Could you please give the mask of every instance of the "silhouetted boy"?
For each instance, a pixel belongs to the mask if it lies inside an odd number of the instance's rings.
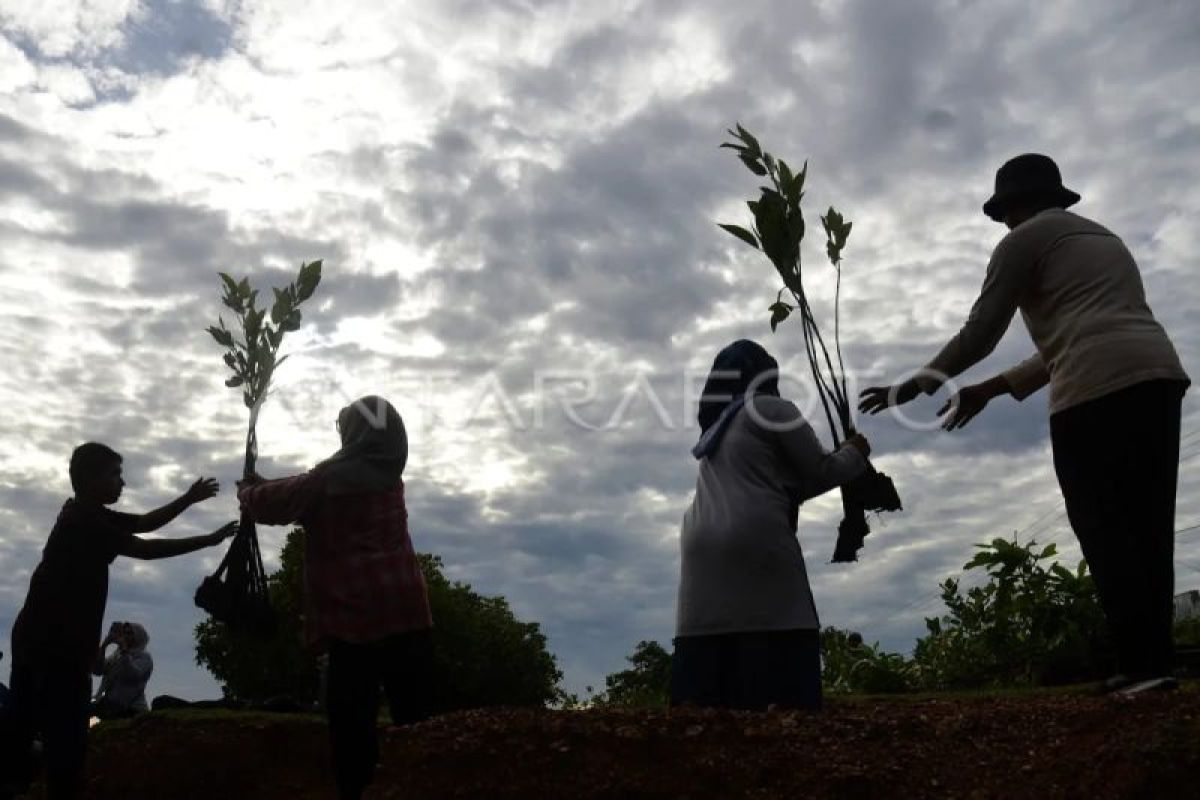
[[[26,600],[13,626],[10,698],[0,729],[0,760],[7,774],[0,775],[0,799],[22,789],[30,777],[30,747],[35,734],[40,732],[45,756],[47,795],[51,800],[78,797],[82,794],[91,683],[89,671],[98,648],[108,592],[109,565],[119,554],[141,559],[158,559],[180,555],[218,544],[236,531],[236,521],[208,535],[172,540],[140,538],[134,534],[159,530],[191,505],[211,498],[219,491],[216,480],[200,478],[183,495],[163,507],[139,516],[105,508],[118,500],[124,486],[121,455],[101,443],[85,443],[73,451],[69,472],[75,495],[65,503],[48,538],[41,561],[32,575]]]

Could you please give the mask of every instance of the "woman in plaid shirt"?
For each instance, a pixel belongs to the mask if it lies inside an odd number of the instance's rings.
[[[408,531],[402,477],[407,457],[407,436],[399,414],[385,399],[369,395],[342,409],[337,420],[342,449],[307,473],[271,481],[256,477],[239,485],[239,499],[258,524],[301,524],[305,530],[305,632],[308,645],[329,655],[327,705],[335,776],[341,798],[359,798],[373,778],[378,755],[377,714],[381,686],[387,693],[392,721],[399,726],[427,718],[432,655],[430,611],[425,584]]]

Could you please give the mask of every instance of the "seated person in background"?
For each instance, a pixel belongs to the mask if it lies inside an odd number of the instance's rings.
[[[153,670],[153,661],[146,648],[149,638],[143,625],[131,622],[114,622],[99,648],[92,673],[101,676],[100,685],[91,707],[91,715],[103,720],[126,717],[148,710],[145,689]],[[105,652],[109,644],[115,644],[118,648],[106,657]]]

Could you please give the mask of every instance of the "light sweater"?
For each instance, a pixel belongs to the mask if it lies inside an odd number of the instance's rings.
[[[819,622],[792,516],[793,496],[803,501],[851,480],[866,471],[866,461],[858,449],[848,445],[832,453],[825,451],[812,428],[792,402],[760,394],[734,415],[716,451],[700,460],[695,495],[681,526],[681,576],[677,607],[676,636],[819,628]]]
[[[101,683],[95,699],[105,699],[115,707],[135,711],[146,711],[148,706],[144,692],[154,668],[153,661],[149,653],[142,649],[116,650],[107,657],[103,663]]]
[[[1063,209],[1046,209],[1010,231],[993,250],[980,294],[961,330],[924,369],[952,379],[990,354],[1004,334],[1018,307],[1038,352],[1003,373],[1016,399],[1022,400],[1050,382],[1050,414],[1154,378],[1190,381],[1170,340],[1149,309],[1137,264],[1121,239],[1101,225]],[[927,394],[937,390],[943,381],[927,374],[916,381]]]

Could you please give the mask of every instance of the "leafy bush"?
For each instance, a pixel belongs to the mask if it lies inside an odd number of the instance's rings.
[[[1193,617],[1176,621],[1174,625],[1174,638],[1176,646],[1187,647],[1196,647],[1200,646],[1200,617]]]
[[[538,623],[528,623],[517,620],[504,597],[487,597],[474,592],[468,584],[449,581],[442,572],[443,564],[439,556],[417,554],[427,585],[434,624],[435,660],[435,709],[439,711],[501,705],[518,706],[545,706],[560,696],[557,685],[562,676]]]
[[[1104,674],[1105,654],[1109,649],[1103,614],[1085,561],[1073,571],[1057,563],[1043,564],[1057,554],[1053,543],[1037,551],[1034,541],[1023,545],[997,538],[989,544],[975,546],[981,551],[964,566],[964,570],[984,569],[991,579],[985,584],[962,593],[958,579],[948,579],[940,585],[948,614],[926,620],[928,635],[918,640],[913,656],[925,688],[962,688],[995,685],[1041,685],[1093,679]]]
[[[869,646],[864,644],[860,635],[828,626],[820,633],[822,657],[822,684],[826,691],[837,693],[861,693],[872,694],[905,692],[916,688],[918,678],[915,665],[901,654],[883,652],[878,643]]]
[[[592,703],[599,706],[633,708],[665,708],[669,703],[672,655],[658,642],[642,640],[637,644],[632,654],[626,658],[632,667],[609,675],[605,678],[606,690],[592,698]]]

